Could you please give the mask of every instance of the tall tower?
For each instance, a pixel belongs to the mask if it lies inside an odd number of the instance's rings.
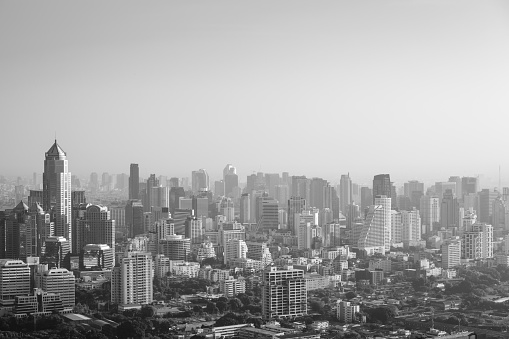
[[[71,232],[72,209],[71,198],[71,174],[68,170],[68,161],[65,153],[56,140],[51,147],[45,154],[43,181],[43,206],[44,210],[49,212],[52,220],[55,224],[55,235],[65,237],[70,244],[72,239]],[[74,250],[71,247],[71,252]]]
[[[373,193],[372,191],[373,199],[373,203],[375,203],[375,198],[380,195],[384,195],[387,197],[391,197],[391,188],[390,175],[388,174],[378,174],[380,175],[375,175],[373,181]]]
[[[352,201],[352,182],[349,176],[349,174],[345,175],[341,175],[340,184],[340,208],[341,212],[345,215],[347,214],[347,207]]]
[[[139,168],[138,164],[132,164],[130,166],[129,188],[129,200],[136,199],[140,199],[139,196]]]

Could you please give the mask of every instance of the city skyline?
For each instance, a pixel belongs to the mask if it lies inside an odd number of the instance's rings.
[[[198,169],[190,170],[189,175],[178,176],[168,173],[154,173],[152,170],[140,171],[140,164],[130,163],[127,171],[121,171],[117,173],[104,171],[94,171],[77,175],[78,178],[83,179],[87,182],[90,180],[90,176],[95,173],[98,177],[101,174],[117,175],[122,174],[129,176],[132,165],[136,166],[138,173],[136,173],[140,183],[145,182],[153,175],[160,176],[166,176],[168,180],[172,177],[183,178],[188,178],[192,184],[192,173]],[[509,179],[504,180],[502,174],[496,178],[485,178],[482,174],[472,175],[461,174],[460,177],[474,177],[478,178],[478,182],[479,188],[493,188],[501,190],[505,186],[509,185]],[[413,181],[417,181],[424,184],[427,187],[432,186],[437,182],[447,182],[451,177],[455,177],[457,173],[452,174],[445,174],[445,176],[436,180],[426,181],[421,178],[414,176],[409,176],[407,180],[390,180],[397,185],[397,189],[403,190],[403,184]],[[271,174],[280,174],[286,172],[291,176],[305,176],[310,179],[315,178],[320,178],[319,176],[311,175],[304,173],[293,173],[287,169],[280,172],[271,172],[255,171],[243,174],[241,170],[238,182],[240,186],[246,185],[246,179],[249,175],[258,173]],[[372,187],[372,180],[373,176],[382,175],[386,174],[374,174],[367,174],[366,179],[354,179],[350,178],[352,182],[359,185]],[[209,169],[200,166],[199,171],[204,170],[208,173],[210,177],[208,185],[208,190],[214,190],[214,185],[216,180],[223,180],[223,177],[219,175],[216,177],[210,176]],[[334,185],[340,185],[342,176],[350,176],[350,171],[347,174],[341,173],[331,178],[324,178]],[[6,176],[12,179],[19,177],[31,180],[34,174],[41,175],[45,172],[32,171],[29,175],[16,175]],[[51,149],[55,148],[55,144],[61,150],[56,138]],[[227,166],[232,166],[236,169],[238,168],[228,162]],[[73,176],[77,174],[73,170]],[[2,172],[0,176],[5,176]]]
[[[374,173],[389,173],[398,183],[417,178],[425,182],[444,181],[443,174],[472,176],[483,174],[482,182],[498,182],[498,165],[502,167],[502,179],[509,178],[509,161],[494,154],[503,154],[503,117],[509,106],[507,77],[509,73],[507,40],[509,3],[501,1],[389,1],[323,2],[319,5],[304,1],[246,2],[219,1],[212,3],[151,1],[151,5],[122,1],[75,3],[51,1],[44,4],[15,1],[0,4],[0,42],[3,47],[0,62],[0,109],[4,126],[18,126],[21,116],[27,123],[20,128],[5,128],[1,136],[0,149],[5,155],[15,143],[23,146],[24,156],[2,164],[2,175],[27,176],[40,171],[40,150],[55,133],[69,153],[73,173],[83,176],[93,172],[127,173],[130,162],[139,163],[142,174],[159,173],[182,177],[199,168],[207,168],[212,178],[219,178],[224,164],[232,163],[239,169],[240,179],[255,171],[271,173],[287,171],[339,181],[340,175],[349,172],[355,182],[368,182]]]

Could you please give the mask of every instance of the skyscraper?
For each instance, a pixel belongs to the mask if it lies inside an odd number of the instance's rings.
[[[45,154],[43,181],[43,207],[45,211],[51,211],[52,220],[55,224],[55,235],[65,237],[70,243],[72,239],[72,226],[71,228],[72,218],[71,191],[71,174],[68,170],[68,161],[65,153],[55,140],[54,144]]]
[[[238,187],[238,177],[236,173],[236,168],[230,164],[227,164],[223,171],[223,181],[225,186],[225,190],[224,195],[228,196],[232,194],[234,187]]]
[[[347,207],[352,201],[352,182],[348,174],[344,175],[341,175],[339,192],[340,194],[340,210],[345,216],[347,213]]]
[[[131,163],[130,167],[129,188],[129,200],[140,199],[139,194],[139,168],[138,164]]]
[[[440,216],[440,211],[439,198],[435,196],[430,196],[426,195],[421,197],[420,205],[420,209],[422,224],[426,226],[426,233],[433,231],[434,224],[439,222]]]
[[[378,174],[380,175],[375,175],[373,181],[373,189],[372,193],[373,197],[373,203],[375,203],[375,200],[377,196],[385,195],[385,196],[390,198],[392,195],[391,186],[390,175],[388,174]]]
[[[370,206],[367,216],[358,241],[359,248],[365,250],[370,253],[373,253],[379,251],[390,251],[391,235],[391,198],[384,195],[380,196],[376,196],[374,205]]]
[[[208,174],[205,169],[200,169],[197,171],[192,171],[192,189],[194,193],[197,193],[204,190],[207,191],[209,190],[209,178]]]
[[[96,205],[89,205],[86,209],[84,216],[76,221],[77,225],[76,229],[77,231],[75,245],[75,252],[80,253],[83,247],[88,244],[107,244],[112,250],[114,255],[115,245],[115,220],[112,220],[107,207]]]

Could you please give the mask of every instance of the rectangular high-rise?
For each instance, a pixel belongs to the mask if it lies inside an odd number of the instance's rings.
[[[111,284],[111,302],[123,305],[134,304],[150,304],[153,300],[153,283],[152,279],[153,263],[151,253],[145,252],[127,252],[126,257],[122,258],[119,265],[113,268]]]
[[[294,269],[293,266],[280,267],[272,266],[268,266],[263,270],[262,281],[262,318],[267,320],[275,318],[290,318],[307,315],[307,298],[306,281],[304,277],[304,271],[299,269]]]
[[[373,181],[373,189],[372,193],[373,197],[373,203],[375,203],[375,200],[377,196],[385,195],[387,197],[391,197],[392,193],[391,187],[390,176],[389,174],[378,174],[380,175],[375,175]]]
[[[130,166],[129,187],[129,200],[138,199],[140,199],[139,192],[139,168],[138,164],[131,164]]]

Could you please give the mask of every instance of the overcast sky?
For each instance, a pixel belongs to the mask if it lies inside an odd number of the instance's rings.
[[[59,143],[67,153],[71,172],[87,177],[90,172],[128,173],[130,162],[139,163],[142,175],[190,176],[190,171],[205,167],[212,177],[219,177],[227,162],[236,166],[242,182],[252,171],[275,172],[287,171],[295,175],[319,176],[338,183],[340,174],[349,172],[355,182],[369,182],[376,173],[389,173],[396,183],[416,178],[426,182],[445,181],[451,175],[483,175],[496,181],[500,164],[504,183],[509,184],[508,128],[509,113],[509,1],[470,0],[382,1],[297,1],[34,1],[0,0],[0,153],[0,175],[25,175],[43,171],[44,152],[51,146],[56,131]]]

